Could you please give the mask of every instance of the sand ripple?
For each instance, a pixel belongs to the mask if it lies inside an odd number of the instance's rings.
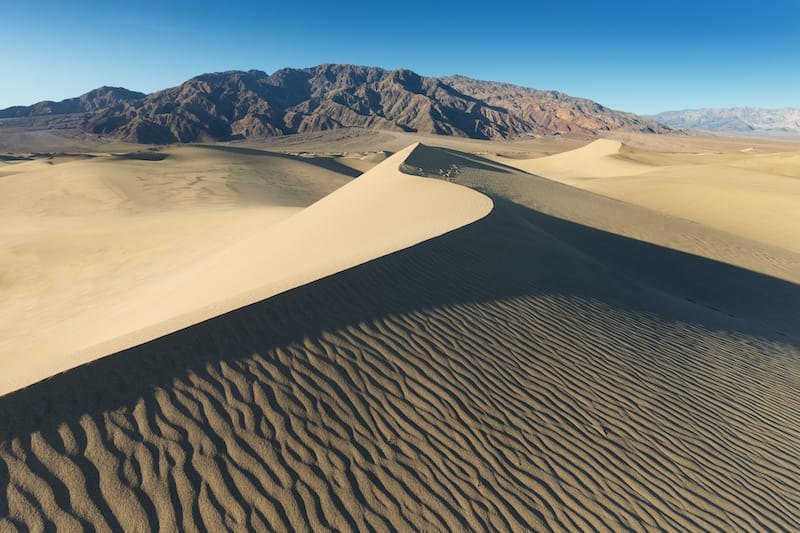
[[[656,280],[625,277],[559,239],[534,211],[497,202],[495,212],[471,226],[36,384],[0,399],[0,530],[224,530],[581,531],[797,531],[800,527],[800,342],[786,324],[754,325],[755,321],[704,306],[691,294],[666,293]],[[775,306],[797,302],[798,286],[662,248],[653,257],[666,268],[678,259],[716,270],[721,281],[785,296]],[[616,243],[634,256],[646,245],[597,231],[592,238]]]

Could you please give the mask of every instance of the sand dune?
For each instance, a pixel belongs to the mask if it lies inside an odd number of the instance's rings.
[[[701,169],[694,166],[682,167],[671,167],[648,174],[637,179],[618,178],[602,183],[586,183],[585,189],[676,215],[691,220],[795,252],[800,252],[800,239],[797,231],[800,226],[800,214],[796,209],[800,198],[800,181],[794,178],[720,165],[704,165]]]
[[[618,153],[623,146],[619,141],[599,140],[584,147],[547,157],[525,160],[503,159],[504,163],[529,172],[614,198],[677,216],[773,246],[781,247],[793,252],[800,252],[800,239],[797,234],[800,223],[800,212],[796,209],[800,201],[800,182],[794,177],[800,173],[800,156],[795,152],[784,154],[767,154],[755,157],[747,153],[732,157],[727,154],[709,154],[699,159],[675,158],[667,165],[644,164],[640,161],[670,161],[662,155],[656,156],[640,150],[625,154]]]
[[[800,529],[800,396],[799,285],[779,278],[799,277],[794,253],[528,174],[471,154],[419,146],[386,160],[418,175],[439,176],[490,195],[495,209],[469,225],[39,382],[0,399],[0,524],[0,529],[251,530],[552,531],[794,531]],[[320,215],[309,208],[280,223],[289,225],[295,217],[308,226],[342,215],[338,203],[351,207],[352,224],[375,209],[356,200],[386,198],[407,209],[409,200],[392,187],[397,175],[382,170],[364,192],[356,180],[320,202]],[[487,208],[482,196],[450,197],[470,190],[439,181],[407,175],[401,179],[428,187],[437,204],[426,203],[427,189],[412,196],[420,207],[411,218],[387,211],[389,225],[464,222],[457,208],[436,219],[439,200]]]
[[[192,258],[191,264],[167,272],[155,279],[139,284],[124,298],[95,298],[78,314],[70,316],[60,312],[57,322],[50,324],[47,337],[40,335],[38,329],[19,332],[21,322],[12,315],[5,320],[13,328],[1,345],[0,359],[10,363],[18,353],[32,353],[25,365],[10,365],[0,380],[0,393],[5,393],[109,353],[129,347],[405,247],[449,231],[483,216],[491,209],[491,201],[479,193],[447,183],[400,174],[399,164],[417,147],[413,145],[299,213],[271,207],[268,215],[261,214],[260,225],[239,236],[234,243]],[[107,197],[115,192],[108,187],[99,187],[97,181],[74,179],[88,168],[82,166],[66,178],[85,189],[69,188],[68,193],[105,205],[112,204]],[[52,179],[65,179],[62,171],[42,178],[52,190]],[[72,201],[80,210],[85,208],[79,201]],[[124,237],[119,233],[112,233],[111,238]],[[128,198],[136,195],[126,190]]]
[[[800,153],[796,151],[792,152],[773,154],[775,153],[758,154],[753,157],[745,158],[739,158],[729,163],[731,166],[748,169],[764,173],[800,178]]]
[[[596,178],[637,175],[654,170],[653,166],[626,159],[620,153],[623,144],[619,141],[608,139],[600,139],[590,143],[583,147],[550,156],[532,159],[519,159],[507,161],[511,165],[531,173],[561,180],[571,184],[577,178]]]

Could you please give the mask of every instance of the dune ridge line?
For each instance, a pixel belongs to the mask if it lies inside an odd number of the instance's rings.
[[[402,172],[399,167],[420,145],[414,143],[321,200],[277,223],[260,230],[186,269],[167,276],[143,288],[134,298],[116,303],[113,308],[97,310],[70,318],[51,331],[37,351],[28,355],[24,365],[16,365],[0,378],[0,396],[97,358],[131,347],[213,317],[454,230],[486,216],[492,209],[492,200],[477,191],[441,180],[410,175]]]

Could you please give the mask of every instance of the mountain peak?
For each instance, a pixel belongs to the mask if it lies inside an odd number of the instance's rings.
[[[126,102],[130,103],[145,98],[146,94],[126,89],[121,87],[101,86],[78,97],[70,98],[59,102],[47,101],[39,102],[30,106],[16,106],[0,110],[0,119],[7,118],[34,117],[48,115],[60,115],[82,113],[91,113]]]

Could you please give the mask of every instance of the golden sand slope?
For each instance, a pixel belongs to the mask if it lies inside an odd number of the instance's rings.
[[[796,208],[800,203],[800,155],[796,152],[756,155],[746,149],[735,154],[705,153],[693,158],[650,153],[644,150],[630,150],[621,154],[622,142],[604,139],[595,141],[581,148],[546,157],[533,159],[500,159],[505,163],[529,172],[614,198],[674,215],[754,240],[800,253],[800,211]]]
[[[106,233],[116,248],[138,248],[127,240],[137,237],[130,227],[153,232],[177,248],[167,255],[182,256],[183,263],[146,278],[137,270],[134,280],[109,274],[110,281],[102,291],[90,289],[83,306],[70,313],[63,308],[75,301],[70,286],[53,295],[45,293],[30,311],[30,288],[18,289],[18,305],[6,309],[3,324],[6,334],[0,345],[0,358],[6,370],[0,377],[0,395],[78,365],[179,329],[446,232],[486,215],[491,209],[491,200],[474,191],[440,181],[401,174],[398,166],[416,148],[414,144],[302,211],[276,207],[263,208],[255,215],[245,210],[237,221],[241,234],[216,231],[229,242],[200,237],[196,231],[209,232],[208,223],[180,232],[198,218],[165,214],[157,218],[129,217]],[[19,185],[19,181],[32,178],[20,173],[16,190],[48,206],[46,192],[81,197],[66,203],[84,210],[83,199],[113,210],[117,192],[108,182],[126,191],[125,200],[149,192],[118,175],[102,179],[104,168],[87,163],[65,169],[65,165],[31,176],[38,188]],[[43,243],[32,243],[27,231],[20,243],[41,251]],[[89,231],[93,246],[101,242],[96,231]],[[106,263],[123,262],[127,257],[111,257]],[[104,263],[97,257],[89,256],[87,264]],[[47,335],[41,335],[42,319],[46,322]],[[14,231],[21,226],[11,213]],[[56,249],[53,260],[67,253]],[[18,364],[20,353],[26,353],[24,364]],[[242,228],[244,215],[252,227]],[[200,254],[195,245],[199,240],[204,245]],[[38,238],[43,232],[37,227],[32,233]],[[45,274],[52,275],[52,269],[42,268]],[[70,241],[62,241],[62,246],[71,247]]]
[[[0,398],[0,530],[58,528],[305,531],[350,530],[456,531],[471,530],[796,531],[800,526],[800,332],[799,285],[594,228],[632,227],[651,242],[677,234],[680,246],[697,246],[707,255],[742,254],[735,237],[508,169],[473,156],[419,147],[406,161],[407,169],[433,175],[457,165],[456,181],[481,188],[495,198],[494,212],[469,226],[76,369]],[[768,269],[787,264],[789,253],[770,249],[776,262],[748,259]]]
[[[550,156],[532,159],[511,160],[510,164],[531,173],[552,178],[557,178],[566,181],[572,178],[627,176],[635,175],[654,170],[653,166],[626,159],[619,154],[622,145],[620,141],[608,139],[599,139],[579,148]]]

